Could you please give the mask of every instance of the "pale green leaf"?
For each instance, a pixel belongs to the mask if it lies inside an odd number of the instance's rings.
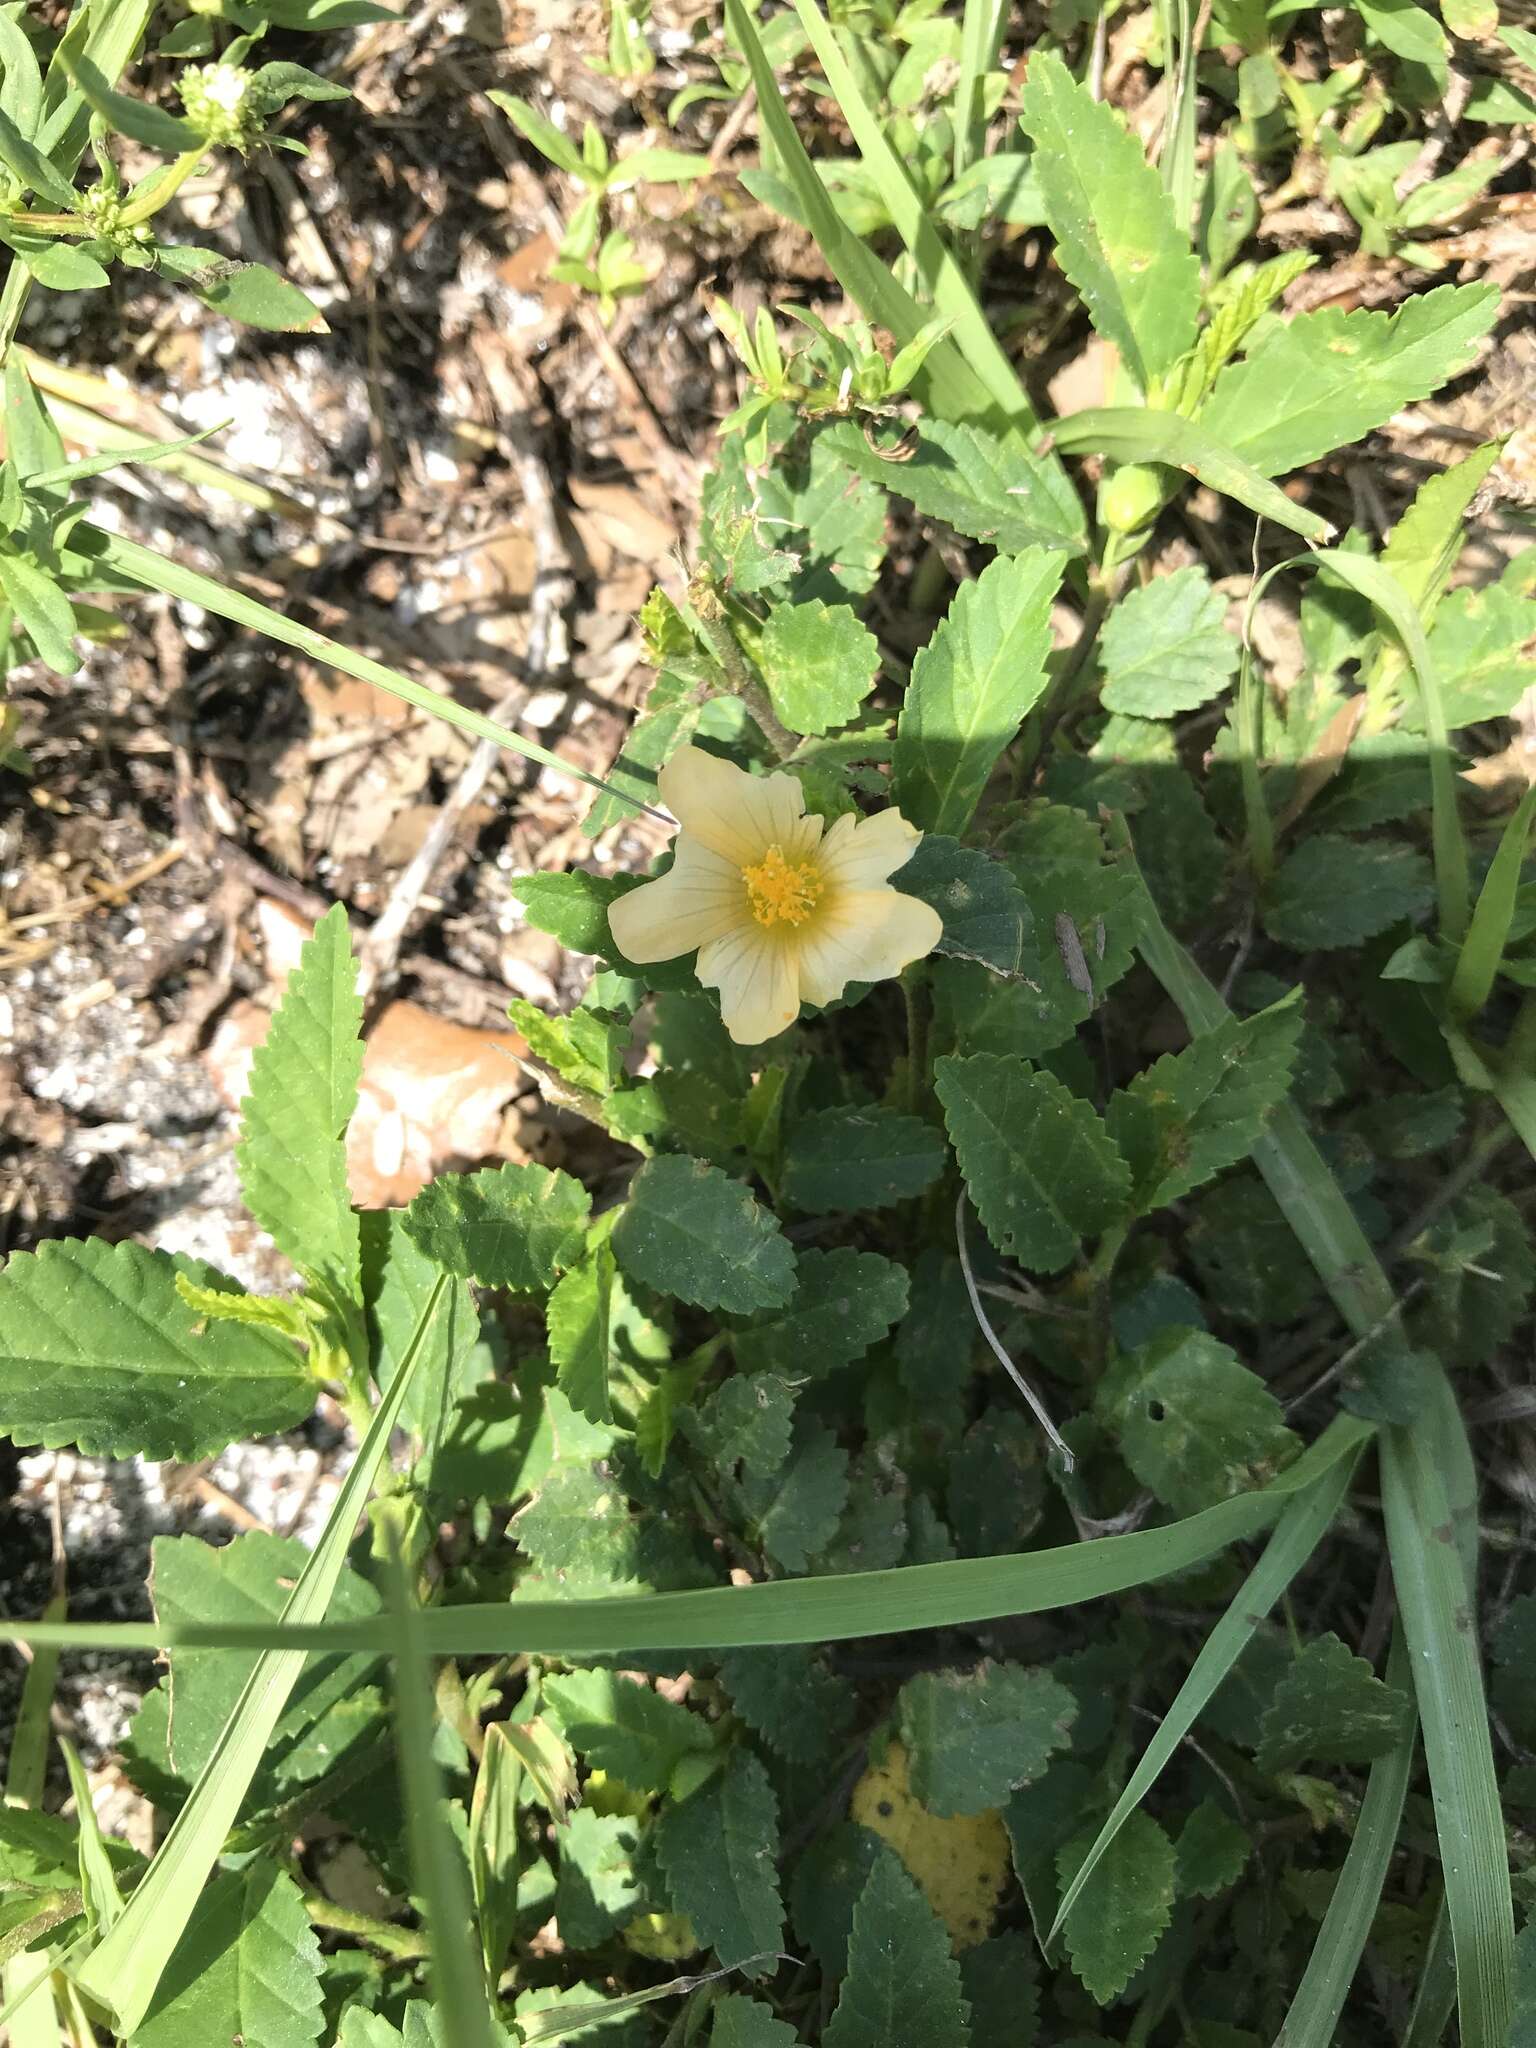
[[[357,1299],[360,1292],[360,1239],[347,1182],[345,1131],[356,1104],[363,1054],[360,1033],[362,1013],[345,909],[338,903],[317,924],[251,1065],[249,1091],[241,1106],[242,1132],[237,1158],[245,1203],[297,1269],[335,1304]]]
[[[778,1803],[765,1768],[749,1750],[733,1748],[724,1766],[684,1798],[668,1806],[654,1826],[651,1838],[676,1911],[687,1914],[702,1942],[715,1950],[723,1964],[742,1964],[752,1957],[775,1955],[782,1945],[784,1916],[776,1868],[778,1852]]]
[[[1130,1814],[1090,1877],[1064,1923],[1064,1942],[1076,1975],[1101,2006],[1117,1998],[1154,1949],[1170,1921],[1176,1885],[1175,1848],[1156,1821],[1141,1810]],[[1057,1868],[1063,1886],[1076,1874],[1090,1846],[1091,1835],[1066,1843],[1057,1854]]]
[[[803,455],[793,443],[757,481],[759,514],[779,536],[781,544],[800,557],[802,566],[793,586],[796,597],[834,602],[861,595],[874,586],[885,551],[886,499],[862,471],[843,457],[833,429],[815,434]]]
[[[791,733],[817,736],[850,721],[873,686],[880,664],[879,644],[850,608],[814,600],[774,605],[768,613],[756,654],[775,712]]]
[[[939,1816],[972,1815],[1003,1805],[1013,1791],[1042,1775],[1053,1753],[1068,1743],[1079,1705],[1072,1692],[1045,1670],[985,1662],[972,1672],[927,1672],[907,1681],[897,1698],[896,1713],[909,1756],[911,1790],[925,1807]]]
[[[407,1233],[403,1210],[365,1211],[361,1216],[363,1290],[373,1376],[380,1388],[387,1388],[408,1351],[438,1277],[438,1269]],[[468,1282],[458,1278],[445,1291],[436,1317],[422,1342],[402,1412],[402,1426],[411,1432],[428,1467],[455,1407],[491,1370],[490,1351],[482,1336],[480,1315]]]
[[[1129,371],[1144,391],[1193,344],[1200,297],[1199,263],[1175,216],[1172,200],[1119,115],[1076,81],[1054,51],[1040,49],[1032,54],[1021,106],[1021,124],[1036,146],[1034,158],[1046,217],[1057,244],[1057,261],[1083,300],[1097,331],[1118,348]]]
[[[1256,1762],[1260,1771],[1286,1773],[1304,1762],[1315,1764],[1366,1763],[1388,1753],[1409,1727],[1413,1707],[1405,1695],[1383,1681],[1333,1633],[1307,1641],[1282,1678],[1263,1717]]]
[[[644,1908],[644,1897],[635,1873],[634,1856],[639,1843],[640,1825],[632,1816],[600,1814],[579,1806],[556,1832],[559,1854],[555,1915],[561,1939],[572,1950],[597,1947]]]
[[[600,1244],[562,1276],[550,1294],[546,1309],[550,1357],[556,1368],[558,1384],[575,1409],[595,1423],[607,1423],[613,1418],[608,1378],[612,1351],[612,1298],[616,1269],[613,1252],[607,1244]]]
[[[1299,1454],[1301,1442],[1285,1424],[1282,1407],[1262,1380],[1241,1363],[1233,1351],[1205,1332],[1174,1327],[1151,1340],[1116,1366],[1100,1385],[1097,1409],[1116,1431],[1122,1456],[1138,1479],[1178,1514],[1196,1512],[1240,1492],[1262,1487]]]
[[[79,668],[81,659],[72,642],[77,623],[70,601],[52,574],[24,555],[0,551],[0,592],[31,639],[41,660],[58,675],[70,675]]]
[[[1036,546],[1075,555],[1084,552],[1083,517],[1080,501],[1063,480],[1060,470],[1041,461],[1016,437],[1003,438],[974,422],[921,417],[915,427],[915,445],[901,444],[899,460],[882,454],[859,423],[843,422],[824,430],[817,441],[861,477],[906,500],[924,517],[941,520],[959,533],[1011,555]]]
[[[238,1322],[204,1322],[182,1298],[175,1284],[180,1273],[205,1286],[230,1285],[210,1267],[148,1250],[130,1241],[45,1240],[36,1253],[14,1253],[0,1272],[0,1429],[20,1442],[76,1446],[90,1455],[193,1459],[212,1455],[236,1439],[275,1433],[300,1423],[314,1406],[315,1386],[295,1345],[276,1332]]]
[[[1101,700],[1107,710],[1142,718],[1167,718],[1202,705],[1223,691],[1239,664],[1240,642],[1225,626],[1226,600],[1212,588],[1205,570],[1194,566],[1176,570],[1132,591],[1109,613],[1100,637]]]
[[[1199,417],[1199,425],[1266,476],[1282,474],[1359,439],[1404,406],[1425,397],[1470,367],[1499,309],[1499,292],[1494,285],[1444,286],[1407,300],[1396,312],[1318,310],[1271,329],[1245,359],[1224,369]]]
[[[1082,1239],[1123,1220],[1129,1204],[1130,1172],[1091,1104],[1073,1095],[1056,1077],[1009,1056],[978,1054],[966,1057],[948,1056],[935,1063],[935,1084],[971,1198],[996,1248],[1034,1271],[1053,1272],[1070,1263]]]
[[[274,1862],[264,1858],[216,1876],[198,1902],[145,2017],[132,2034],[134,2048],[209,2048],[209,2043],[242,2041],[266,2048],[306,2048],[318,2039],[322,2025],[319,1940],[309,1921],[297,1884]]]
[[[486,1285],[532,1293],[552,1286],[559,1272],[580,1260],[591,1199],[583,1187],[564,1172],[535,1165],[510,1164],[469,1175],[441,1175],[411,1201],[404,1226],[416,1245],[442,1269]]]
[[[1500,583],[1480,590],[1464,589],[1451,592],[1439,604],[1429,638],[1429,652],[1439,676],[1446,724],[1453,729],[1510,713],[1531,682],[1531,643],[1536,640],[1536,603]],[[1405,705],[1404,724],[1411,730],[1423,730],[1422,712],[1414,698]]]
[[[863,1356],[906,1311],[907,1274],[900,1265],[875,1253],[839,1248],[827,1251],[808,1249],[797,1255],[795,1291],[784,1307],[761,1313],[751,1323],[733,1333],[729,1341],[738,1366],[744,1372],[775,1371],[795,1376],[822,1375]]]
[[[1445,32],[1429,8],[1416,0],[1354,0],[1354,5],[1369,29],[1383,46],[1408,62],[1426,67],[1444,84],[1449,45]]]
[[[1064,565],[1060,554],[1034,549],[1018,556],[999,558],[958,592],[948,613],[916,660],[897,726],[893,793],[904,816],[923,829],[957,836],[967,827],[998,759],[1046,688],[1050,611]]]
[[[708,1722],[685,1706],[663,1697],[646,1685],[607,1669],[588,1669],[547,1677],[543,1690],[544,1706],[555,1716],[568,1741],[591,1770],[599,1770],[639,1792],[663,1792],[676,1766],[686,1757],[705,1754],[714,1746],[715,1736]]]
[[[159,266],[164,274],[184,283],[205,306],[234,320],[269,331],[325,334],[330,330],[320,310],[302,290],[262,263],[229,260],[215,251],[189,245],[163,246],[157,251]]]
[[[875,1861],[854,1910],[847,1965],[836,2008],[821,2037],[826,2048],[969,2048],[967,2009],[948,1934],[919,1887],[893,1852],[884,1849]]]
[[[794,1290],[794,1255],[774,1216],[757,1202],[741,1182],[699,1160],[670,1156],[648,1160],[637,1175],[611,1241],[623,1272],[660,1293],[701,1306],[741,1314],[786,1305]]]
[[[1233,1018],[1198,1038],[1182,1053],[1166,1055],[1112,1097],[1104,1115],[1108,1129],[1132,1168],[1137,1209],[1143,1213],[1174,1201],[1250,1153],[1267,1126],[1271,1113],[1287,1094],[1304,1020],[1297,992],[1246,1020]]]

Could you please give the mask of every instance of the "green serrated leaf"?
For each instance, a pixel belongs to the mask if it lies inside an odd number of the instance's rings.
[[[848,1458],[829,1430],[814,1422],[802,1420],[797,1426],[789,1460],[780,1470],[770,1475],[743,1474],[741,1485],[743,1504],[764,1549],[786,1572],[802,1573],[835,1534],[849,1495]]]
[[[414,1198],[406,1212],[405,1229],[421,1251],[443,1269],[485,1285],[532,1293],[552,1286],[559,1272],[580,1260],[591,1200],[586,1190],[566,1173],[534,1165],[508,1165],[467,1175],[441,1175]]]
[[[1237,1883],[1253,1853],[1254,1844],[1248,1832],[1212,1798],[1207,1798],[1191,1812],[1178,1837],[1176,1847],[1178,1893],[1205,1899],[1213,1898]]]
[[[792,446],[758,479],[758,502],[763,519],[802,564],[792,586],[796,598],[833,603],[862,595],[874,586],[885,551],[885,494],[844,459],[826,431],[814,434],[803,456]]]
[[[345,1133],[356,1104],[363,1054],[360,1033],[362,1013],[345,909],[338,903],[322,917],[308,941],[251,1067],[249,1091],[241,1106],[242,1138],[236,1154],[245,1203],[300,1273],[335,1307],[360,1297],[360,1238],[347,1181]]]
[[[855,1718],[856,1700],[851,1685],[830,1673],[818,1652],[806,1645],[764,1650],[735,1650],[723,1657],[720,1674],[738,1718],[791,1762],[810,1765],[826,1761],[831,1750],[846,1736]]]
[[[1046,688],[1050,609],[1061,578],[1062,556],[1034,548],[1020,555],[996,560],[978,578],[963,585],[929,643],[918,654],[898,721],[894,762],[894,794],[903,814],[922,829],[957,836],[967,827],[998,759]]]
[[[908,1277],[902,1267],[876,1254],[840,1248],[829,1251],[807,1250],[797,1256],[795,1291],[783,1308],[763,1313],[732,1335],[731,1344],[738,1367],[744,1372],[774,1371],[797,1376],[821,1376],[864,1355],[906,1311]]]
[[[619,1265],[630,1276],[658,1292],[700,1306],[741,1314],[786,1305],[794,1291],[794,1255],[776,1220],[742,1185],[720,1170],[695,1159],[664,1157],[648,1160],[636,1176],[611,1242]]]
[[[1236,1493],[1263,1486],[1300,1453],[1301,1441],[1285,1424],[1283,1408],[1262,1381],[1228,1347],[1204,1332],[1173,1327],[1150,1341],[1115,1368],[1100,1386],[1097,1407],[1116,1429],[1122,1455],[1138,1479],[1178,1514],[1194,1513]]]
[[[298,1885],[273,1862],[259,1858],[242,1870],[220,1873],[202,1895],[144,2019],[133,2031],[134,2048],[205,2048],[212,2042],[243,2041],[269,2048],[307,2048],[319,2038],[323,2022],[319,1939],[310,1923]]]
[[[413,1339],[438,1276],[438,1269],[406,1232],[404,1211],[366,1211],[360,1216],[363,1292],[373,1374],[380,1388],[388,1388]],[[480,1316],[468,1282],[458,1280],[444,1292],[436,1317],[420,1343],[400,1422],[414,1436],[427,1471],[455,1407],[492,1369],[491,1354],[482,1337]]]
[[[775,1866],[778,1852],[778,1803],[763,1765],[746,1749],[734,1748],[724,1767],[688,1796],[667,1807],[656,1823],[651,1837],[676,1910],[688,1916],[703,1943],[714,1949],[723,1965],[742,1964],[752,1957],[774,1955],[782,1945],[784,1916]]]
[[[622,1488],[604,1467],[583,1458],[555,1463],[542,1478],[532,1500],[513,1519],[510,1527],[520,1549],[534,1562],[541,1580],[552,1580],[565,1597],[583,1597],[643,1582],[645,1568],[641,1553],[640,1528]]]
[[[888,1849],[879,1853],[854,1909],[847,1968],[835,2010],[822,2035],[825,2048],[969,2048],[968,2017],[959,1971],[945,1928],[896,1855]]]
[[[558,1384],[575,1409],[596,1424],[612,1421],[609,1374],[612,1351],[612,1299],[616,1270],[613,1252],[606,1243],[595,1247],[554,1285],[546,1309],[550,1357],[556,1368]]]
[[[193,1459],[212,1455],[236,1439],[275,1433],[302,1422],[313,1406],[316,1386],[295,1346],[277,1332],[230,1321],[206,1324],[177,1293],[179,1273],[204,1286],[232,1285],[209,1266],[151,1251],[131,1242],[60,1239],[43,1242],[36,1253],[14,1253],[0,1272],[0,1429],[20,1442],[77,1446],[89,1455]]]
[[[878,1108],[838,1107],[796,1119],[786,1141],[781,1179],[781,1194],[785,1204],[809,1214],[848,1212],[886,1206],[922,1193],[943,1170],[944,1150],[941,1135],[921,1119]]]
[[[591,1008],[579,1007],[565,1015],[551,1016],[529,1001],[515,997],[508,1005],[508,1017],[526,1039],[530,1054],[546,1063],[572,1085],[605,1097],[621,1077],[623,1051],[631,1033],[628,1025]]]
[[[1083,513],[1074,492],[1063,486],[1061,472],[1036,459],[1018,437],[1004,439],[973,422],[955,422],[924,416],[915,424],[916,444],[909,452],[904,443],[899,461],[881,454],[856,422],[842,422],[823,430],[818,442],[858,476],[910,502],[922,516],[943,521],[958,533],[993,546],[1005,555],[1041,547],[1076,556],[1084,551]]]
[[[574,1950],[596,1947],[644,1908],[644,1895],[635,1873],[634,1858],[640,1836],[639,1822],[627,1815],[601,1815],[579,1806],[557,1831],[559,1862],[554,1912],[562,1941]]]
[[[1094,1234],[1125,1218],[1130,1196],[1130,1172],[1091,1104],[1073,1095],[1054,1075],[1033,1069],[1022,1059],[981,1054],[945,1057],[935,1064],[935,1085],[973,1204],[996,1248],[1032,1270],[1051,1272],[1070,1262],[1083,1236]]]
[[[1536,603],[1499,583],[1480,590],[1464,589],[1451,592],[1438,605],[1427,645],[1439,679],[1446,723],[1453,730],[1490,718],[1509,715],[1530,683],[1530,645],[1536,638]],[[1422,710],[1415,692],[1404,708],[1403,723],[1411,731],[1422,731]]]
[[[1038,1950],[1030,1937],[1018,1929],[1009,1929],[967,1950],[960,1960],[963,1990],[970,2008],[970,2048],[1034,2048],[1038,2035]]]
[[[945,927],[936,951],[945,956],[979,962],[996,975],[1037,980],[1040,967],[1034,912],[1004,865],[989,856],[936,833],[926,833],[912,859],[892,877],[892,886],[929,904],[939,913]]]
[[[1132,1169],[1135,1205],[1141,1214],[1169,1204],[1249,1154],[1265,1130],[1273,1110],[1286,1098],[1304,1022],[1299,990],[1254,1017],[1230,1019],[1194,1041],[1185,1051],[1165,1056],[1112,1097],[1105,1114],[1106,1126]]]
[[[1107,710],[1142,718],[1168,718],[1206,703],[1226,687],[1240,662],[1240,644],[1225,628],[1226,600],[1212,588],[1203,568],[1188,566],[1131,591],[1110,613],[1100,637],[1101,700]]]
[[[1057,245],[1057,261],[1083,300],[1097,331],[1117,346],[1128,370],[1145,392],[1194,342],[1200,292],[1198,260],[1176,219],[1171,199],[1120,116],[1075,80],[1055,52],[1039,49],[1032,56],[1020,110],[1021,125],[1033,141],[1043,206]]]
[[[881,664],[878,642],[849,607],[815,599],[771,606],[755,653],[776,714],[791,732],[817,736],[851,721],[873,686]]]
[[[793,2027],[775,2017],[767,2006],[740,1994],[730,1994],[714,2005],[710,2038],[711,2048],[794,2048],[798,2038]]]
[[[1075,1974],[1101,2006],[1117,1998],[1154,1949],[1170,1921],[1176,1886],[1176,1859],[1173,1844],[1151,1816],[1139,1810],[1128,1817],[1085,1886],[1064,1924],[1064,1940]],[[1057,1854],[1058,1875],[1064,1887],[1076,1874],[1093,1842],[1091,1832],[1065,1844]]]
[[[1067,1744],[1079,1710],[1074,1694],[1046,1671],[1017,1665],[984,1663],[972,1672],[928,1672],[908,1681],[899,1693],[896,1712],[909,1755],[911,1790],[929,1811],[944,1817],[977,1814],[1004,1804],[1010,1793],[1043,1774],[1053,1752]]]
[[[704,1407],[685,1417],[689,1433],[723,1474],[729,1475],[742,1463],[758,1479],[777,1471],[789,1453],[795,1392],[785,1379],[774,1372],[739,1373],[720,1384]]]
[[[1261,900],[1262,922],[1270,937],[1301,952],[1353,946],[1406,919],[1422,915],[1433,899],[1433,882],[1428,862],[1416,849],[1383,840],[1361,840],[1315,832],[1288,855],[1270,881]]]
[[[1266,476],[1280,475],[1354,441],[1469,368],[1499,309],[1499,292],[1494,285],[1444,286],[1410,299],[1394,313],[1326,309],[1302,315],[1269,331],[1245,359],[1224,369],[1199,417],[1201,426]]]
[[[1365,1763],[1387,1753],[1399,1740],[1412,1719],[1412,1705],[1407,1696],[1378,1679],[1365,1660],[1353,1654],[1337,1636],[1329,1632],[1306,1643],[1278,1684],[1262,1721],[1256,1762],[1259,1769],[1272,1774],[1294,1770],[1299,1763]]]
[[[707,1754],[717,1739],[709,1724],[700,1716],[641,1683],[608,1670],[590,1668],[546,1678],[543,1689],[544,1706],[554,1713],[568,1741],[591,1769],[601,1771],[639,1792],[662,1792],[676,1767],[686,1757]]]

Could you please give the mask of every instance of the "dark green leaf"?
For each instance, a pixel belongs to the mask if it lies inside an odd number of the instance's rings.
[[[741,1720],[788,1760],[808,1765],[825,1762],[831,1750],[845,1737],[854,1720],[857,1701],[848,1683],[831,1675],[818,1652],[809,1647],[787,1647],[768,1650],[735,1650],[722,1659],[720,1677]]]
[[[1178,1891],[1181,1895],[1212,1899],[1238,1882],[1253,1852],[1253,1838],[1213,1799],[1207,1798],[1189,1815],[1176,1841]]]
[[[1073,1694],[1046,1671],[1009,1664],[984,1663],[972,1672],[929,1672],[908,1681],[898,1695],[897,1710],[902,1737],[909,1751],[911,1789],[926,1808],[940,1816],[973,1815],[1004,1804],[1011,1792],[1041,1775],[1053,1752],[1067,1743],[1079,1709]]]
[[[758,1479],[777,1471],[789,1453],[795,1392],[786,1380],[773,1372],[751,1373],[739,1372],[722,1383],[702,1409],[685,1413],[683,1420],[691,1437],[726,1476],[742,1464]]]
[[[742,1499],[764,1549],[786,1572],[801,1573],[833,1537],[849,1495],[848,1458],[830,1432],[818,1424],[802,1422],[797,1429],[788,1464],[772,1475],[743,1474]]]
[[[943,919],[944,931],[936,950],[943,955],[979,962],[997,975],[1035,979],[1040,965],[1033,912],[1005,866],[990,857],[937,833],[926,833],[912,859],[892,877],[892,886],[931,905]]]
[[[969,2048],[967,2009],[946,1930],[895,1854],[885,1849],[874,1864],[854,1912],[847,1967],[836,2008],[822,2035],[825,2048]]]
[[[1033,2048],[1038,2036],[1038,1950],[1029,1935],[1012,1928],[967,1950],[960,1959],[963,1991],[970,2007],[970,2048]]]
[[[591,1199],[584,1188],[565,1173],[535,1165],[509,1165],[468,1175],[441,1175],[415,1198],[406,1212],[406,1230],[422,1251],[442,1268],[484,1284],[530,1293],[552,1287],[558,1273],[580,1261]]]
[[[769,2008],[740,1994],[730,1994],[714,2005],[710,2038],[711,2048],[795,2048],[797,2037],[792,2026],[775,2018]]]
[[[917,1118],[878,1108],[839,1107],[800,1118],[791,1127],[784,1154],[781,1188],[784,1203],[809,1214],[850,1212],[886,1206],[925,1192],[943,1169],[944,1147],[940,1133]]]
[[[1084,1887],[1065,1922],[1064,1941],[1076,1975],[1099,2004],[1107,2005],[1119,1996],[1158,1943],[1171,1918],[1176,1886],[1175,1848],[1156,1822],[1140,1809],[1128,1817]],[[1076,1875],[1092,1843],[1092,1831],[1066,1844],[1057,1855],[1057,1871],[1063,1887]]]
[[[1285,1099],[1304,1020],[1297,991],[1274,1006],[1246,1019],[1231,1018],[1180,1053],[1167,1055],[1111,1098],[1104,1121],[1132,1170],[1137,1208],[1142,1214],[1174,1201],[1250,1153],[1277,1105]]]
[[[1035,1271],[1057,1271],[1072,1259],[1083,1236],[1099,1232],[1124,1218],[1129,1202],[1130,1172],[1090,1103],[1074,1096],[1055,1076],[1030,1068],[1024,1060],[982,1054],[941,1059],[935,1065],[935,1084],[972,1201],[997,1249]]]
[[[841,1248],[828,1251],[806,1250],[796,1260],[796,1289],[784,1308],[763,1313],[731,1337],[732,1348],[739,1368],[752,1372],[771,1370],[796,1376],[821,1375],[863,1356],[906,1311],[907,1277],[902,1267],[876,1254]]]
[[[194,1907],[187,1929],[171,1958],[144,2019],[133,2031],[135,2048],[209,2048],[210,2043],[242,2041],[268,2048],[306,2048],[318,2039],[322,2026],[319,1942],[307,1916],[299,1886],[272,1861],[259,1858],[243,1869],[217,1875]]]
[[[1384,840],[1361,841],[1319,832],[1304,840],[1283,862],[1266,889],[1261,904],[1264,926],[1272,938],[1299,951],[1324,950],[1352,946],[1428,909],[1433,893],[1431,873],[1425,857],[1414,849]]]
[[[89,57],[78,49],[71,52],[61,46],[63,60],[73,82],[94,112],[108,123],[110,129],[162,154],[175,156],[197,150],[204,140],[197,129],[147,103],[116,91]]]
[[[649,1160],[637,1174],[612,1240],[616,1258],[626,1273],[660,1293],[701,1306],[743,1314],[787,1304],[794,1291],[794,1255],[775,1218],[740,1184],[718,1169],[693,1159],[665,1157]]]
[[[598,1424],[612,1420],[609,1374],[612,1349],[611,1306],[616,1267],[613,1252],[606,1243],[595,1247],[557,1282],[550,1295],[546,1311],[551,1361],[556,1365],[559,1386],[576,1410]]]
[[[824,430],[819,438],[843,464],[867,480],[909,501],[923,516],[942,520],[960,534],[991,544],[1006,555],[1041,546],[1074,555],[1083,553],[1083,514],[1074,493],[1063,489],[1060,473],[1036,459],[1018,438],[1003,439],[972,422],[954,422],[923,416],[916,425],[916,447],[897,461],[881,455],[861,426],[849,421]]]
[[[5,107],[0,107],[0,158],[22,186],[61,212],[73,212],[78,198],[72,182],[34,144]],[[6,63],[6,85],[11,85],[11,64]]]
[[[1205,1332],[1174,1329],[1164,1332],[1118,1365],[1101,1385],[1097,1406],[1117,1430],[1121,1452],[1136,1477],[1177,1513],[1192,1513],[1241,1491],[1263,1486],[1301,1451],[1300,1441],[1286,1425],[1280,1404],[1258,1376],[1242,1365],[1234,1352]]]
[[[666,1699],[648,1686],[605,1669],[576,1670],[544,1680],[543,1697],[546,1708],[553,1711],[568,1741],[591,1769],[601,1771],[639,1792],[664,1792],[675,1768],[686,1757],[708,1753],[715,1739],[708,1723],[679,1703]]]
[[[778,1804],[763,1765],[746,1749],[735,1748],[725,1765],[689,1796],[669,1806],[654,1826],[652,1839],[676,1909],[686,1914],[703,1942],[715,1950],[723,1964],[742,1963],[751,1957],[777,1953],[783,1939],[783,1910],[775,1865],[778,1853]]]
[[[1261,1771],[1284,1773],[1303,1763],[1360,1763],[1382,1756],[1398,1742],[1413,1717],[1409,1698],[1375,1676],[1368,1664],[1331,1632],[1308,1641],[1281,1680],[1264,1715],[1256,1763]]]
[[[72,675],[81,665],[73,643],[76,621],[69,599],[51,574],[23,555],[0,552],[0,592],[30,637],[42,661],[58,675]]]

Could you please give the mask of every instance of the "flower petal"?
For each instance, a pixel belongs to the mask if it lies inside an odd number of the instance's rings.
[[[670,959],[720,938],[751,918],[744,885],[737,867],[681,832],[675,843],[674,865],[667,874],[626,894],[610,907],[609,924],[615,943],[628,959],[639,964]]]
[[[897,975],[909,963],[930,953],[943,933],[942,919],[930,905],[886,887],[843,892],[802,934],[800,949],[800,987],[804,999],[817,1004],[832,1002],[851,981],[871,982]]]
[[[866,819],[838,818],[827,833],[818,859],[829,886],[839,889],[867,890],[887,881],[915,853],[923,834],[908,823],[898,810],[888,809]]]
[[[701,985],[720,991],[722,1018],[734,1043],[756,1045],[786,1029],[798,1017],[800,1005],[797,947],[749,922],[745,927],[702,948],[696,968]]]
[[[658,779],[660,795],[685,832],[693,835],[702,845],[741,868],[759,863],[768,847],[793,841],[803,822],[804,795],[797,778],[782,772],[759,778],[700,748],[688,745],[676,752],[662,769]]]

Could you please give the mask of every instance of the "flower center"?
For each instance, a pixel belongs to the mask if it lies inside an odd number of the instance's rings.
[[[814,862],[789,863],[785,859],[781,847],[776,843],[767,849],[761,862],[742,871],[752,915],[766,929],[782,923],[797,927],[807,920],[823,893],[824,883]]]

